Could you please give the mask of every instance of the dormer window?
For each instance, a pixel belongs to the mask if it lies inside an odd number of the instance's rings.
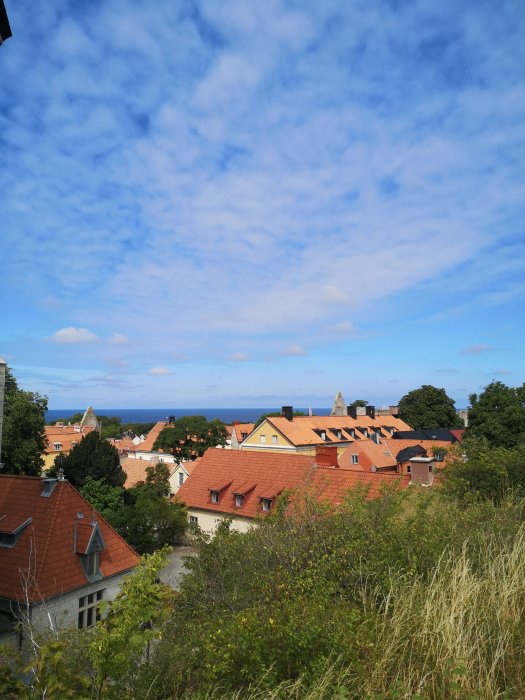
[[[241,435],[241,439],[244,440],[246,439],[247,435],[247,433],[246,432],[242,432]]]
[[[218,504],[219,502],[219,498],[220,494],[219,491],[211,491],[211,502],[215,504]]]
[[[239,508],[243,506],[244,496],[241,494],[236,494],[235,497],[235,507]]]
[[[358,464],[359,462],[359,455],[357,454],[352,454],[351,457],[351,463],[354,464]]]
[[[100,552],[105,551],[105,543],[98,523],[94,521],[87,523],[77,521],[75,524],[75,550],[80,556],[86,578],[90,581],[94,581],[103,577],[99,567],[100,561]]]
[[[269,512],[271,507],[272,499],[268,498],[262,498],[261,501],[261,506],[263,511],[265,512]]]
[[[360,428],[360,430],[365,438],[368,438],[369,436],[368,429],[364,428]]]

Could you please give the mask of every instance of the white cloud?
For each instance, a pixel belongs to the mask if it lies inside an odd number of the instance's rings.
[[[149,369],[147,373],[152,376],[167,376],[172,374],[172,372],[169,368],[163,367],[153,367]]]
[[[93,343],[99,341],[100,339],[96,334],[85,328],[67,327],[59,330],[50,337],[49,340],[56,343],[71,344],[78,344]]]
[[[231,354],[230,354],[227,359],[232,362],[245,362],[249,360],[249,356],[247,354],[240,352],[235,352]]]
[[[301,345],[295,344],[291,344],[284,348],[281,352],[282,355],[289,356],[304,356],[307,354],[305,350]]]
[[[114,332],[113,332],[108,342],[113,345],[126,345],[128,342],[128,337],[125,335],[120,333]]]

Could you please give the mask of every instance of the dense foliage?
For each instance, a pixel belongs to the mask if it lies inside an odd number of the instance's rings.
[[[281,411],[275,411],[277,412],[272,412],[261,415],[257,420],[255,424],[255,427],[259,426],[266,418],[277,417],[283,416],[282,415]],[[299,417],[307,415],[301,411],[293,411],[293,417]]]
[[[47,409],[47,398],[36,393],[20,389],[16,380],[8,366],[6,372],[4,407],[4,416],[1,455],[1,460],[4,464],[3,473],[39,476],[44,465],[43,453],[46,447],[45,426],[45,413]]]
[[[126,475],[122,469],[120,463],[119,455],[116,449],[100,436],[99,432],[94,430],[83,438],[66,456],[62,454],[56,457],[54,468],[48,473],[56,474],[58,469],[62,469],[66,478],[77,488],[81,488],[88,478],[102,481],[111,486],[121,486],[125,483]]]
[[[47,697],[149,698],[153,700],[172,698],[301,698],[361,700],[387,700],[417,698],[421,700],[519,698],[525,696],[525,650],[522,641],[525,625],[525,500],[505,497],[498,504],[475,496],[459,499],[444,490],[416,488],[401,492],[390,490],[380,500],[368,501],[365,492],[356,491],[337,509],[322,507],[308,497],[294,499],[253,530],[243,535],[222,525],[213,539],[202,535],[197,542],[198,555],[187,560],[188,573],[167,610],[161,602],[162,615],[152,618],[158,607],[147,596],[148,586],[140,586],[131,610],[116,612],[93,632],[75,637],[74,643],[60,640],[59,655],[46,656],[47,684],[54,680],[61,692]],[[143,654],[145,628],[157,641]],[[130,640],[131,663],[125,651],[125,638]],[[42,697],[29,690],[26,697]]]
[[[418,389],[409,392],[400,399],[398,407],[398,416],[415,430],[425,429],[461,427],[462,423],[455,412],[454,401],[446,393],[445,389],[435,387],[431,385],[424,385]]]
[[[486,439],[491,446],[507,448],[513,447],[525,440],[525,384],[516,388],[507,386],[501,382],[493,381],[479,395],[471,394],[469,398],[470,402],[468,417],[469,422],[466,435]]]
[[[181,502],[172,502],[168,500],[170,490],[169,479],[169,469],[165,464],[159,463],[146,467],[146,482],[140,482],[131,488],[126,489],[112,486],[106,482],[88,477],[79,493],[116,529],[119,534],[141,554],[152,552],[166,545],[172,545],[181,541],[187,526],[187,510]]]
[[[184,460],[194,460],[203,455],[207,448],[226,445],[227,431],[225,425],[218,419],[209,421],[203,416],[186,416],[177,420],[170,426],[161,431],[153,446],[154,450],[162,450],[173,455],[179,464]]]

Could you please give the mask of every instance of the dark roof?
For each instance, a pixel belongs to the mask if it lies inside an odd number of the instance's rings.
[[[417,456],[426,455],[426,450],[420,445],[413,446],[407,447],[398,452],[395,460],[399,463],[403,463]]]
[[[435,440],[445,441],[453,443],[459,441],[450,429],[436,428],[434,429],[430,429],[407,431],[395,431],[392,436],[395,439]]]

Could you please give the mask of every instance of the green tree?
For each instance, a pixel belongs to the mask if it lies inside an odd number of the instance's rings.
[[[349,404],[349,405],[353,407],[365,407],[368,405],[368,401],[360,399],[358,399]]]
[[[60,461],[60,465],[64,472],[65,477],[77,488],[83,487],[89,477],[94,480],[99,480],[111,486],[123,486],[126,476],[120,465],[119,456],[117,450],[99,435],[98,431],[93,431],[85,437]],[[57,465],[55,461],[55,467],[49,472],[55,474],[57,470]]]
[[[3,469],[4,473],[39,476],[44,464],[43,453],[47,446],[45,431],[45,413],[47,409],[47,398],[37,393],[20,389],[17,382],[8,366],[6,374],[3,433],[2,442],[1,458],[4,465]]]
[[[173,425],[162,430],[153,445],[154,450],[162,450],[173,455],[179,464],[184,460],[193,460],[203,455],[207,448],[226,445],[227,432],[224,424],[219,420],[207,421],[204,416],[185,416],[175,421]]]
[[[447,395],[444,388],[437,388],[431,385],[423,385],[418,389],[411,391],[401,398],[399,402],[399,417],[415,430],[439,428],[451,428],[460,426],[461,422],[456,413],[453,400]]]
[[[525,441],[525,383],[520,387],[510,387],[499,381],[492,381],[479,395],[471,394],[469,398],[470,402],[468,417],[469,424],[464,436],[485,438],[492,447],[512,447]]]
[[[106,519],[110,520],[116,511],[123,505],[124,495],[124,490],[119,487],[113,486],[102,480],[96,480],[88,476],[80,490],[81,495]]]
[[[171,503],[159,490],[159,484],[147,483],[143,482],[125,491],[124,497],[125,503],[109,518],[110,522],[124,539],[140,553],[148,553],[166,545],[172,545],[181,539],[187,527],[187,512],[185,506],[178,501]]]

